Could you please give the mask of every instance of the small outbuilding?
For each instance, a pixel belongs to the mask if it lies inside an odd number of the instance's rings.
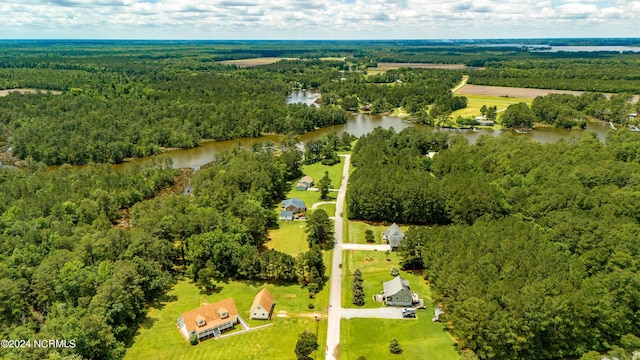
[[[295,189],[299,191],[304,191],[308,190],[309,186],[308,184],[301,182],[296,185]]]
[[[300,183],[305,183],[309,187],[313,186],[314,182],[313,178],[309,176],[305,176],[301,178]]]
[[[404,238],[404,234],[400,228],[395,222],[390,227],[383,232],[383,239],[387,241],[387,242],[391,247],[392,251],[397,251],[400,244]]]
[[[294,213],[291,211],[281,211],[280,214],[280,220],[283,221],[293,221],[294,217]]]
[[[250,311],[250,319],[254,319],[267,320],[271,318],[272,313],[275,306],[274,298],[272,294],[264,287],[255,297]]]

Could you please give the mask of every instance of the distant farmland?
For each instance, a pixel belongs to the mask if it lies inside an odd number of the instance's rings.
[[[578,96],[584,93],[584,91],[573,91],[565,90],[545,89],[525,88],[511,87],[491,86],[477,85],[466,85],[454,91],[456,95],[474,95],[498,97],[528,99],[533,99],[538,96],[545,96],[553,93],[570,94]],[[637,102],[639,98],[637,94],[634,98],[634,102]],[[608,98],[611,94],[605,94]]]
[[[30,89],[26,89],[20,88],[18,89],[12,89],[0,90],[0,97],[7,96],[9,93],[14,92],[18,92],[22,94],[34,93],[41,92],[45,93],[49,93],[57,95],[63,93],[60,91],[42,90]]]
[[[236,60],[228,60],[217,62],[222,64],[235,65],[241,67],[248,67],[264,65],[272,64],[277,62],[281,60],[297,60],[297,58],[290,58],[268,57],[263,57],[261,58],[240,59]]]
[[[484,68],[479,67],[469,67],[463,64],[450,64],[428,63],[391,63],[381,62],[377,64],[377,68],[373,68],[371,69],[384,70],[388,70],[402,68],[409,68],[420,69],[424,68],[429,69],[436,69],[459,70],[467,69],[480,70]]]

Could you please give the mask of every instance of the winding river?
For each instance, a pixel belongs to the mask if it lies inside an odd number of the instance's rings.
[[[452,135],[462,135],[471,143],[475,143],[476,139],[483,134],[498,136],[504,133],[508,136],[523,136],[542,143],[553,142],[579,136],[583,130],[575,129],[570,130],[550,127],[539,127],[525,134],[517,134],[507,131],[484,129],[479,129],[475,131],[455,129],[435,128],[424,125],[414,124],[396,117],[380,115],[350,114],[347,123],[319,129],[300,135],[300,141],[305,142],[319,138],[328,132],[335,132],[339,135],[344,132],[348,132],[356,136],[360,136],[370,132],[377,127],[381,127],[387,129],[392,127],[398,131],[408,127],[417,126],[428,127],[436,131],[448,132]],[[267,135],[259,138],[239,139],[224,141],[211,141],[202,143],[199,147],[188,149],[167,151],[163,154],[171,156],[174,168],[192,168],[196,170],[213,160],[214,154],[219,153],[231,148],[235,145],[249,146],[255,140],[271,140],[277,144],[281,140],[281,135]],[[286,102],[291,103],[300,102],[312,105],[319,95],[316,91],[308,90],[300,90],[292,93]],[[604,141],[608,127],[605,122],[587,122],[587,130],[595,132],[600,139]],[[143,164],[149,162],[154,157],[148,157],[133,160],[124,164],[116,165],[118,167],[126,167],[133,163]]]

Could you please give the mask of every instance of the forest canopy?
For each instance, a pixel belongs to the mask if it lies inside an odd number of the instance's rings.
[[[640,170],[637,153],[640,148],[640,137],[626,129],[609,133],[605,145],[588,131],[577,138],[552,144],[541,144],[510,136],[495,137],[481,136],[473,146],[460,138],[453,138],[443,146],[429,146],[440,151],[431,160],[418,150],[421,139],[434,135],[379,130],[360,140],[354,150],[353,163],[356,167],[348,188],[350,218],[379,221],[395,221],[431,226],[411,226],[400,248],[403,266],[408,269],[421,269],[434,291],[434,300],[444,304],[451,331],[459,340],[459,348],[471,350],[481,359],[556,359],[580,356],[588,352],[631,351],[628,340],[640,337],[639,307],[636,299],[640,298],[640,268],[636,260],[640,250],[637,241],[640,230],[640,200],[637,196]],[[377,178],[366,184],[364,177]]]

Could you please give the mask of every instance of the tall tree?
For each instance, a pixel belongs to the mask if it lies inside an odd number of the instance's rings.
[[[320,190],[321,198],[322,200],[326,200],[329,193],[329,190],[331,186],[331,180],[330,180],[328,171],[325,171],[324,177],[322,177],[319,181],[318,185]]]
[[[322,208],[317,210],[313,211],[309,218],[308,218],[305,231],[307,232],[308,236],[307,240],[310,248],[314,245],[319,245],[332,246],[333,242],[333,224],[328,215]]]
[[[317,343],[317,339],[316,335],[312,333],[308,330],[306,330],[298,335],[298,340],[294,351],[298,360],[312,360],[311,354],[319,348],[319,344]]]

